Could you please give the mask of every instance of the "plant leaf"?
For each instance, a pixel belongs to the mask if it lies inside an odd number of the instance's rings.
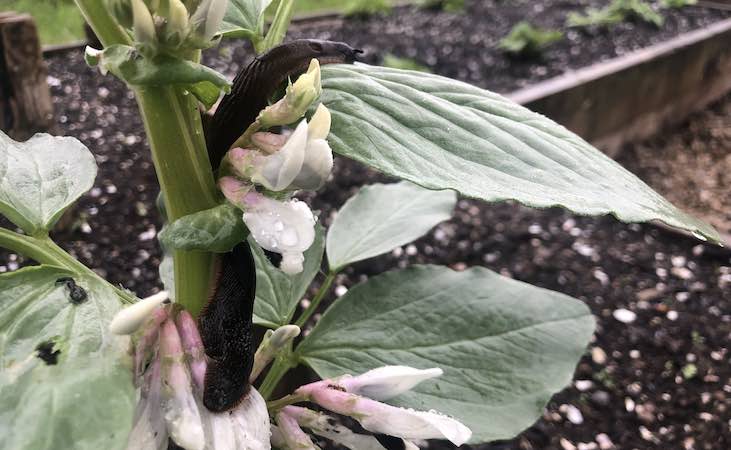
[[[94,157],[82,143],[73,137],[54,137],[47,134],[37,134],[25,142],[15,142],[0,130],[0,212],[30,235],[52,227],[66,208],[92,187],[97,171]]]
[[[147,86],[180,85],[185,87],[194,95],[208,108],[214,104],[222,90],[226,94],[230,91],[230,82],[221,74],[216,71],[201,64],[164,54],[160,54],[151,59],[144,56],[133,47],[118,44],[107,47],[101,51],[87,48],[86,61],[91,66],[99,66],[103,73],[108,71],[132,86]]]
[[[432,191],[407,182],[386,185],[378,184],[364,187],[354,196],[349,199],[339,211],[328,231],[327,238],[327,254],[331,270],[338,270],[348,264],[382,254],[421,237],[437,224],[450,218],[457,200],[455,192],[450,190],[440,191]]]
[[[248,231],[243,222],[242,213],[235,206],[225,203],[218,206],[182,217],[164,227],[159,237],[163,245],[168,249],[183,250],[199,250],[223,253],[230,251],[237,244],[246,239]]]
[[[136,396],[129,367],[124,364],[127,340],[110,335],[107,330],[108,323],[119,308],[117,297],[110,287],[90,278],[76,278],[75,282],[87,292],[87,299],[81,304],[70,303],[69,290],[63,283],[57,283],[58,278],[71,276],[71,272],[51,266],[34,266],[0,276],[0,405],[0,422],[3,426],[0,435],[0,448],[19,450],[72,448],[81,450],[124,449],[131,428]]]
[[[389,402],[421,410],[433,409],[457,418],[473,430],[473,443],[511,438],[539,418],[552,394],[567,385],[594,329],[594,320],[585,304],[562,294],[503,277],[479,266],[459,273],[439,266],[415,266],[401,271],[385,273],[351,289],[328,310],[296,352],[323,378],[349,374],[358,374],[383,365],[407,365],[422,369],[436,367],[444,369],[444,375],[434,382],[427,382]]]
[[[219,29],[219,33],[224,37],[239,38],[247,38],[253,40],[261,39],[263,33],[264,17],[264,13],[266,9],[270,4],[272,0],[229,0],[227,9],[222,23]]]
[[[255,259],[257,279],[256,299],[254,309],[254,322],[267,327],[274,328],[290,323],[299,302],[305,294],[312,281],[320,270],[324,246],[324,229],[318,223],[315,227],[316,234],[314,242],[304,254],[305,258],[303,271],[295,275],[288,275],[271,264],[261,249],[252,238],[249,239]]]
[[[496,94],[451,79],[429,74],[357,64],[353,65],[327,65],[322,68],[323,102],[332,113],[332,127],[328,139],[334,151],[391,175],[408,180],[430,189],[453,189],[467,196],[492,202],[512,200],[534,207],[562,206],[579,214],[594,215],[612,214],[624,222],[643,222],[657,220],[719,243],[721,238],[712,227],[680,211],[621,166],[563,127]]]

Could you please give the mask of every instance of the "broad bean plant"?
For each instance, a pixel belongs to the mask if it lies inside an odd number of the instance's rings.
[[[596,325],[588,307],[574,298],[504,277],[480,266],[457,271],[438,265],[417,265],[380,274],[353,287],[322,312],[321,305],[338,273],[353,263],[387,253],[416,239],[449,218],[458,196],[491,202],[512,201],[538,208],[561,206],[581,215],[612,215],[624,222],[656,221],[716,244],[720,236],[709,226],[685,214],[603,154],[561,126],[494,93],[432,74],[352,63],[344,54],[358,54],[345,44],[311,41],[282,45],[292,14],[293,0],[280,0],[274,9],[267,0],[75,0],[104,47],[87,49],[87,63],[126,82],[138,101],[161,190],[166,225],[158,237],[167,255],[160,268],[164,290],[146,299],[110,283],[72,257],[49,238],[49,231],[68,207],[93,185],[97,168],[91,152],[75,138],[40,135],[19,143],[0,133],[0,212],[16,227],[0,229],[0,245],[37,263],[0,276],[0,447],[7,449],[216,449],[314,449],[323,443],[349,449],[415,449],[436,438],[458,445],[511,438],[538,419],[551,395],[567,385]],[[297,192],[318,190],[329,181],[334,155],[355,160],[402,182],[365,186],[343,205],[326,231]],[[259,56],[236,84],[200,63],[201,51],[231,37],[249,39]],[[278,67],[306,47],[316,55],[283,76]],[[280,89],[259,93],[247,79],[284,81]],[[339,58],[316,57],[328,48],[343,50]],[[311,379],[291,370],[302,364],[310,369]],[[212,148],[223,134],[234,136],[220,148]],[[258,107],[253,98],[264,95],[271,101]]]

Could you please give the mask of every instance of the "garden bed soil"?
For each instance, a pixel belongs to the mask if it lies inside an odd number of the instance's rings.
[[[476,447],[482,449],[731,449],[731,370],[729,348],[731,337],[731,252],[647,225],[626,225],[608,217],[578,217],[560,209],[535,210],[508,203],[492,205],[461,199],[453,219],[432,230],[426,237],[384,256],[355,265],[338,277],[331,299],[371,275],[415,263],[446,264],[458,271],[476,264],[533,284],[560,291],[585,301],[598,319],[598,334],[577,369],[574,384],[554,397],[541,420],[512,441]],[[49,59],[52,90],[60,131],[80,139],[93,151],[100,170],[93,190],[74,208],[76,220],[68,220],[53,234],[65,247],[100,274],[145,296],[160,288],[156,271],[161,255],[154,236],[162,224],[154,203],[158,190],[150,156],[132,94],[119,81],[86,68],[78,50]],[[626,155],[660,155],[668,164],[658,164],[639,156],[624,162],[681,205],[704,214],[707,204],[726,215],[730,214],[721,183],[712,189],[697,180],[706,167],[713,167],[731,148],[728,127],[731,96],[672,133],[628,149]],[[405,14],[413,14],[413,22],[388,17],[382,33],[401,27],[405,36],[396,40],[394,31],[381,41],[355,32],[368,23],[340,28],[353,33],[351,41],[372,51],[379,46],[408,57],[409,38],[416,56],[434,54],[433,66],[439,72],[506,92],[533,78],[536,66],[526,66],[522,78],[518,69],[509,69],[502,75],[491,75],[502,63],[468,59],[465,65],[453,53],[466,51],[459,26],[477,26],[479,39],[493,44],[503,21],[489,18],[483,26],[473,23],[479,11],[471,8],[465,18],[445,14],[427,18],[427,14],[407,8]],[[332,181],[309,199],[326,226],[337,208],[362,185],[385,179],[353,162],[338,157]],[[206,57],[218,56],[217,64],[233,74],[232,58],[241,66],[240,45],[230,44]],[[19,256],[0,254],[0,271],[12,270],[26,263]],[[686,149],[694,151],[692,161],[710,161],[685,165],[681,173],[670,161],[682,161]],[[637,314],[632,323],[619,322],[612,314],[623,307]],[[433,39],[445,39],[429,49],[419,30],[434,29]],[[717,200],[707,203],[705,194],[694,197],[687,192],[701,185]],[[320,32],[319,37],[345,39],[334,29]],[[603,42],[625,42],[611,31]],[[717,183],[727,182],[727,172],[717,170]],[[552,58],[548,52],[546,61],[569,62],[569,56]],[[586,53],[584,63],[597,61],[597,53]],[[650,39],[637,32],[628,41]],[[695,180],[682,185],[685,174],[693,174]],[[590,52],[596,47],[586,44],[578,50]],[[630,48],[619,44],[612,55]],[[674,184],[666,180],[673,171]],[[501,86],[489,83],[509,80]],[[545,20],[548,14],[533,14]],[[470,70],[470,61],[479,66]]]
[[[731,16],[731,12],[696,6],[679,9],[661,10],[666,22],[659,28],[649,23],[632,21],[619,24],[607,29],[581,30],[569,30],[561,41],[549,46],[539,58],[521,59],[507,57],[497,46],[500,40],[509,33],[513,26],[523,19],[543,28],[563,29],[568,12],[580,12],[589,7],[599,8],[609,4],[607,0],[486,0],[476,1],[466,0],[464,12],[450,13],[424,9],[417,6],[396,7],[389,15],[379,15],[366,19],[347,19],[332,17],[321,20],[310,20],[292,25],[287,39],[316,38],[343,41],[365,51],[363,62],[379,65],[386,54],[413,59],[437,74],[457,79],[501,93],[507,93],[551,77],[625,54],[632,51],[665,41],[684,32],[697,29]],[[217,51],[209,52],[206,62],[231,77],[251,58],[251,48],[235,43],[226,43]]]

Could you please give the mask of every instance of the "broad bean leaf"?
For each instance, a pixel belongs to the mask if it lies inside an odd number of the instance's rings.
[[[77,277],[74,281],[86,291],[87,299],[75,305],[70,299],[69,289],[62,283],[57,283],[58,278],[72,276],[71,272],[51,266],[35,266],[0,276],[0,405],[0,448],[18,450],[33,450],[70,448],[82,450],[123,449],[131,427],[135,403],[135,392],[126,358],[125,340],[108,334],[107,325],[119,307],[117,296],[110,288],[98,280]]]
[[[263,33],[265,13],[266,8],[270,5],[271,0],[229,0],[227,9],[218,32],[224,37],[241,38],[247,38],[252,40],[256,40],[260,39]]]
[[[222,91],[226,93],[230,91],[230,82],[221,74],[216,71],[201,64],[164,54],[160,54],[152,58],[146,57],[133,47],[118,44],[107,47],[103,50],[95,50],[87,47],[86,56],[86,62],[91,66],[98,66],[103,73],[110,72],[130,85],[135,86],[153,86],[176,85],[184,86],[207,108],[212,107]]]
[[[228,202],[210,209],[184,216],[165,226],[159,237],[163,245],[168,249],[183,250],[198,250],[222,253],[228,252],[237,244],[241,242],[246,238],[248,231],[244,224],[241,211]]]
[[[303,271],[295,275],[289,275],[283,272],[269,262],[262,250],[252,238],[249,239],[255,259],[257,281],[256,298],[254,308],[254,322],[270,328],[276,328],[290,323],[299,302],[306,293],[309,286],[321,268],[322,257],[324,249],[324,229],[318,224],[316,228],[316,235],[313,244],[304,254],[305,258]]]
[[[457,200],[455,192],[450,190],[434,191],[422,188],[409,182],[403,182],[387,185],[379,184],[363,187],[356,195],[349,199],[339,211],[328,231],[326,249],[331,270],[337,270],[348,264],[382,254],[416,239],[427,233],[435,225],[450,218]]]
[[[37,134],[25,142],[15,142],[0,130],[0,212],[30,235],[50,229],[68,206],[84,193],[92,187],[97,171],[95,160],[87,148],[77,139],[70,137],[54,137],[47,134]]]
[[[569,383],[576,365],[594,331],[594,319],[585,305],[565,295],[506,278],[480,267],[460,272],[437,266],[414,266],[405,270],[385,273],[351,289],[328,310],[296,353],[322,377],[356,374],[384,365],[405,365],[420,368],[441,367],[444,375],[394,399],[390,403],[422,410],[433,409],[457,418],[473,430],[473,443],[511,438],[539,418],[551,395]]]
[[[511,199],[532,207],[562,206],[579,214],[592,215],[612,214],[624,222],[644,222],[656,220],[715,242],[720,242],[720,236],[711,226],[682,212],[618,164],[564,127],[501,96],[451,79],[424,73],[357,64],[353,65],[329,65],[322,68],[323,102],[332,113],[332,128],[328,139],[334,151],[393,176],[408,180],[430,189],[454,189],[466,196],[493,202]]]

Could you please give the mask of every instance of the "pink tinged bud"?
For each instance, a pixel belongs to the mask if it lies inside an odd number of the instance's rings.
[[[303,253],[314,243],[315,231],[314,226],[315,220],[308,206],[304,203],[297,200],[291,200],[282,202],[271,199],[258,194],[246,196],[246,206],[243,219],[257,243],[264,249],[282,254],[283,258],[281,269],[290,274],[302,272]]]
[[[183,310],[178,315],[176,322],[186,356],[188,357],[189,366],[193,381],[199,392],[202,392],[207,364],[203,344],[195,321],[188,311]]]
[[[219,178],[218,185],[227,200],[236,206],[243,209],[252,186],[234,177],[227,176],[220,179]]]
[[[151,315],[156,308],[169,298],[167,291],[163,291],[139,301],[123,309],[116,314],[110,323],[109,328],[111,333],[119,335],[128,335],[134,333]]]
[[[271,440],[271,445],[275,448],[281,449],[286,448],[286,443],[283,435],[281,431],[278,426],[271,424],[271,435],[270,442]]]
[[[373,436],[360,434],[355,433],[346,427],[337,422],[338,420],[328,415],[305,408],[293,406],[288,406],[282,409],[288,415],[294,418],[301,427],[309,429],[313,433],[331,440],[336,444],[340,445],[352,450],[385,450],[383,446]]]
[[[158,335],[160,327],[164,321],[168,318],[170,310],[164,307],[159,307],[153,311],[152,315],[147,321],[141,330],[136,342],[135,347],[134,361],[135,369],[135,379],[138,380],[142,377],[148,363],[157,350]]]
[[[289,134],[279,134],[268,132],[256,132],[251,137],[252,145],[266,154],[272,154],[280,150],[285,144],[289,138]]]
[[[162,365],[162,379],[163,383],[161,407],[163,411],[168,433],[177,444],[187,450],[203,450],[205,443],[204,433],[200,415],[192,390],[191,381],[185,363],[181,340],[175,325],[171,320],[167,320],[163,325],[160,335],[160,354]]]
[[[387,400],[408,391],[423,381],[441,376],[443,373],[442,369],[436,368],[421,370],[405,366],[386,366],[371,370],[355,377],[343,377],[336,380],[337,384],[342,387],[348,392],[355,394],[364,396],[376,400]]]
[[[295,418],[291,417],[282,410],[278,413],[276,415],[275,419],[284,439],[287,448],[291,449],[313,450],[320,449],[312,441],[308,435],[301,429]]]
[[[435,412],[416,411],[411,409],[396,407],[373,400],[331,388],[324,387],[317,389],[313,389],[309,394],[311,400],[327,409],[337,413],[353,417],[368,431],[399,437],[405,439],[446,439],[458,446],[468,441],[471,436],[471,430],[454,419]]]
[[[273,331],[269,329],[262,342],[254,355],[254,363],[250,377],[251,382],[255,381],[258,376],[262,371],[274,358],[281,349],[299,335],[301,330],[297,325],[286,325],[280,327]]]
[[[256,183],[260,184],[273,191],[280,191],[284,190],[290,186],[300,172],[305,158],[305,153],[307,146],[307,123],[303,119],[284,145],[280,150],[264,158],[254,170],[251,180]]]

